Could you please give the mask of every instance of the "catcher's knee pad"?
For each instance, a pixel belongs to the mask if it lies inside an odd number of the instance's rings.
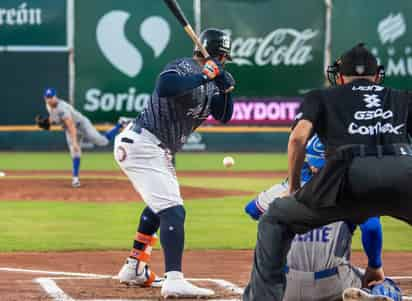
[[[150,263],[148,262],[150,262],[152,250],[158,239],[156,235],[157,234],[152,235],[148,235],[138,232],[137,232],[135,237],[135,241],[139,242],[143,247],[140,249],[133,248],[129,256],[136,259],[140,262]]]

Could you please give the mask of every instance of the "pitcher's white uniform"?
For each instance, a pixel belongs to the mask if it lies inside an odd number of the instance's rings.
[[[63,119],[64,120],[71,117],[73,121],[77,130],[77,137],[79,145],[81,147],[81,142],[85,140],[94,144],[98,146],[107,146],[110,142],[104,135],[100,134],[92,124],[89,119],[76,110],[69,104],[63,100],[58,99],[58,103],[56,107],[52,108],[47,105],[46,108],[49,113],[49,117],[52,124],[62,125],[65,130],[66,140],[72,157],[80,157],[81,153],[80,149],[78,153],[75,153],[73,149],[70,135],[65,128]]]

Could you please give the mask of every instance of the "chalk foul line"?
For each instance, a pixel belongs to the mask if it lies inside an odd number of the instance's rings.
[[[34,279],[34,282],[39,284],[46,293],[55,301],[80,301],[73,298],[63,291],[57,284],[55,280],[69,280],[80,279],[87,280],[96,279],[94,280],[103,279],[117,279],[116,276],[100,274],[54,271],[42,270],[26,269],[5,267],[1,267],[0,272],[13,272],[18,273],[39,274],[53,276],[57,277],[41,277]],[[196,282],[197,281],[211,282],[225,290],[240,295],[243,293],[243,289],[232,283],[223,279],[205,278],[188,278],[187,280]],[[136,299],[92,299],[88,300],[80,300],[83,301],[152,301],[154,300]],[[412,276],[395,276],[393,277],[389,277],[395,280],[412,280]],[[241,299],[208,299],[211,301],[237,301]],[[404,296],[402,300],[408,301],[412,301],[412,297]]]

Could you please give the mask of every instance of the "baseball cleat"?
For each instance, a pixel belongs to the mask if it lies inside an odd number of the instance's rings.
[[[380,295],[373,295],[370,290],[366,289],[350,288],[348,288],[344,290],[343,295],[343,301],[393,301],[395,300],[391,298],[386,296]]]
[[[165,298],[204,298],[213,296],[215,294],[213,290],[198,287],[192,284],[184,279],[183,273],[174,271],[175,272],[170,272],[166,273],[166,277],[162,286],[161,292],[161,296]]]
[[[139,266],[139,260],[132,258],[127,258],[126,263],[122,267],[118,274],[118,278],[120,283],[128,285],[138,286],[145,287],[161,287],[163,283],[163,278],[158,277],[154,272],[152,272],[147,264],[144,265],[143,269],[139,274],[138,270]]]
[[[72,187],[74,188],[78,188],[82,185],[80,185],[80,181],[78,177],[73,177],[72,182]]]

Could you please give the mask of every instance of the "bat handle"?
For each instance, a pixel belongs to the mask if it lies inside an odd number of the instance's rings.
[[[184,29],[195,44],[200,51],[204,57],[204,58],[208,58],[210,55],[200,41],[198,37],[194,31],[190,24],[189,24],[185,26]]]

